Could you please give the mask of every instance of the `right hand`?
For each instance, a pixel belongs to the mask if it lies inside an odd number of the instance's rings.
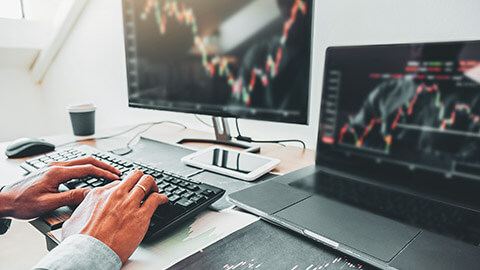
[[[133,171],[123,182],[117,181],[113,182],[104,187],[96,188],[92,190],[74,212],[71,217],[63,226],[62,233],[63,239],[74,234],[85,234],[96,238],[111,248],[119,257],[124,264],[141,242],[148,229],[151,218],[158,206],[168,202],[168,198],[164,195],[158,194],[158,188],[152,176],[145,175],[140,171]],[[137,185],[143,186],[146,190],[146,195],[142,188]],[[146,198],[144,197],[151,191],[153,192]],[[143,204],[140,202],[145,199]]]

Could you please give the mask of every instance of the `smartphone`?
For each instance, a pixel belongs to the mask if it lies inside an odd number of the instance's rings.
[[[253,181],[275,168],[276,165],[280,162],[279,160],[250,153],[217,146],[214,146],[189,155],[182,158],[182,162],[188,165],[222,174],[246,181]]]

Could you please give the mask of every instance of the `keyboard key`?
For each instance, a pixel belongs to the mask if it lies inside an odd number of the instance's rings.
[[[177,188],[179,189],[176,189],[173,193],[177,195],[180,195],[185,192],[185,189],[181,188]]]
[[[86,183],[91,184],[95,183],[95,182],[99,181],[99,180],[95,178],[90,178],[92,179],[86,180]]]
[[[161,181],[158,185],[159,188],[165,189],[170,186],[169,185],[169,184],[165,182]]]
[[[208,189],[207,189],[203,191],[202,190],[201,194],[207,196],[207,197],[211,197],[215,194],[214,193],[212,190]]]
[[[76,185],[75,186],[76,189],[84,188],[90,185],[85,182],[81,182]]]
[[[39,169],[37,168],[41,168],[46,165],[45,163],[37,161],[37,162],[32,163],[31,165],[36,168]]]
[[[198,204],[199,203],[201,203],[207,200],[204,196],[201,196],[197,195],[192,197],[191,196],[190,200]]]
[[[189,183],[185,181],[180,181],[178,184],[179,186],[186,187],[190,184]]]
[[[188,209],[189,208],[190,208],[195,205],[194,204],[193,202],[185,198],[183,198],[177,202],[176,201],[176,205],[178,205]]]
[[[65,187],[66,186],[70,189],[75,189],[76,186],[79,182],[80,184],[80,181],[76,179],[72,180],[71,180],[65,183]]]
[[[175,195],[173,195],[169,197],[168,196],[169,202],[170,202],[174,203],[179,200],[181,199],[181,197],[177,195],[173,194]]]
[[[196,194],[190,191],[185,191],[187,192],[184,192],[181,196],[188,199]]]
[[[199,190],[199,187],[193,184],[189,184],[186,188],[193,191]]]
[[[164,191],[168,192],[172,192],[177,188],[174,186],[170,186],[164,189],[166,190]]]
[[[93,187],[99,187],[104,185],[104,182],[102,181],[98,181],[91,184]]]

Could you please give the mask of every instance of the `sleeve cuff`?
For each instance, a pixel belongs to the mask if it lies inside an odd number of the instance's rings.
[[[115,252],[102,242],[95,238],[87,235],[77,234],[67,238],[58,246],[54,249],[37,264],[33,269],[47,269],[52,270],[75,269],[82,269],[119,270],[122,266],[121,260]]]

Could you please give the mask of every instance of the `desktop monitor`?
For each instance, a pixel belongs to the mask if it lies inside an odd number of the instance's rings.
[[[155,109],[225,117],[244,118],[302,124],[308,124],[313,0],[238,0],[232,1],[216,0],[123,0],[124,24],[129,101],[131,107]]]

